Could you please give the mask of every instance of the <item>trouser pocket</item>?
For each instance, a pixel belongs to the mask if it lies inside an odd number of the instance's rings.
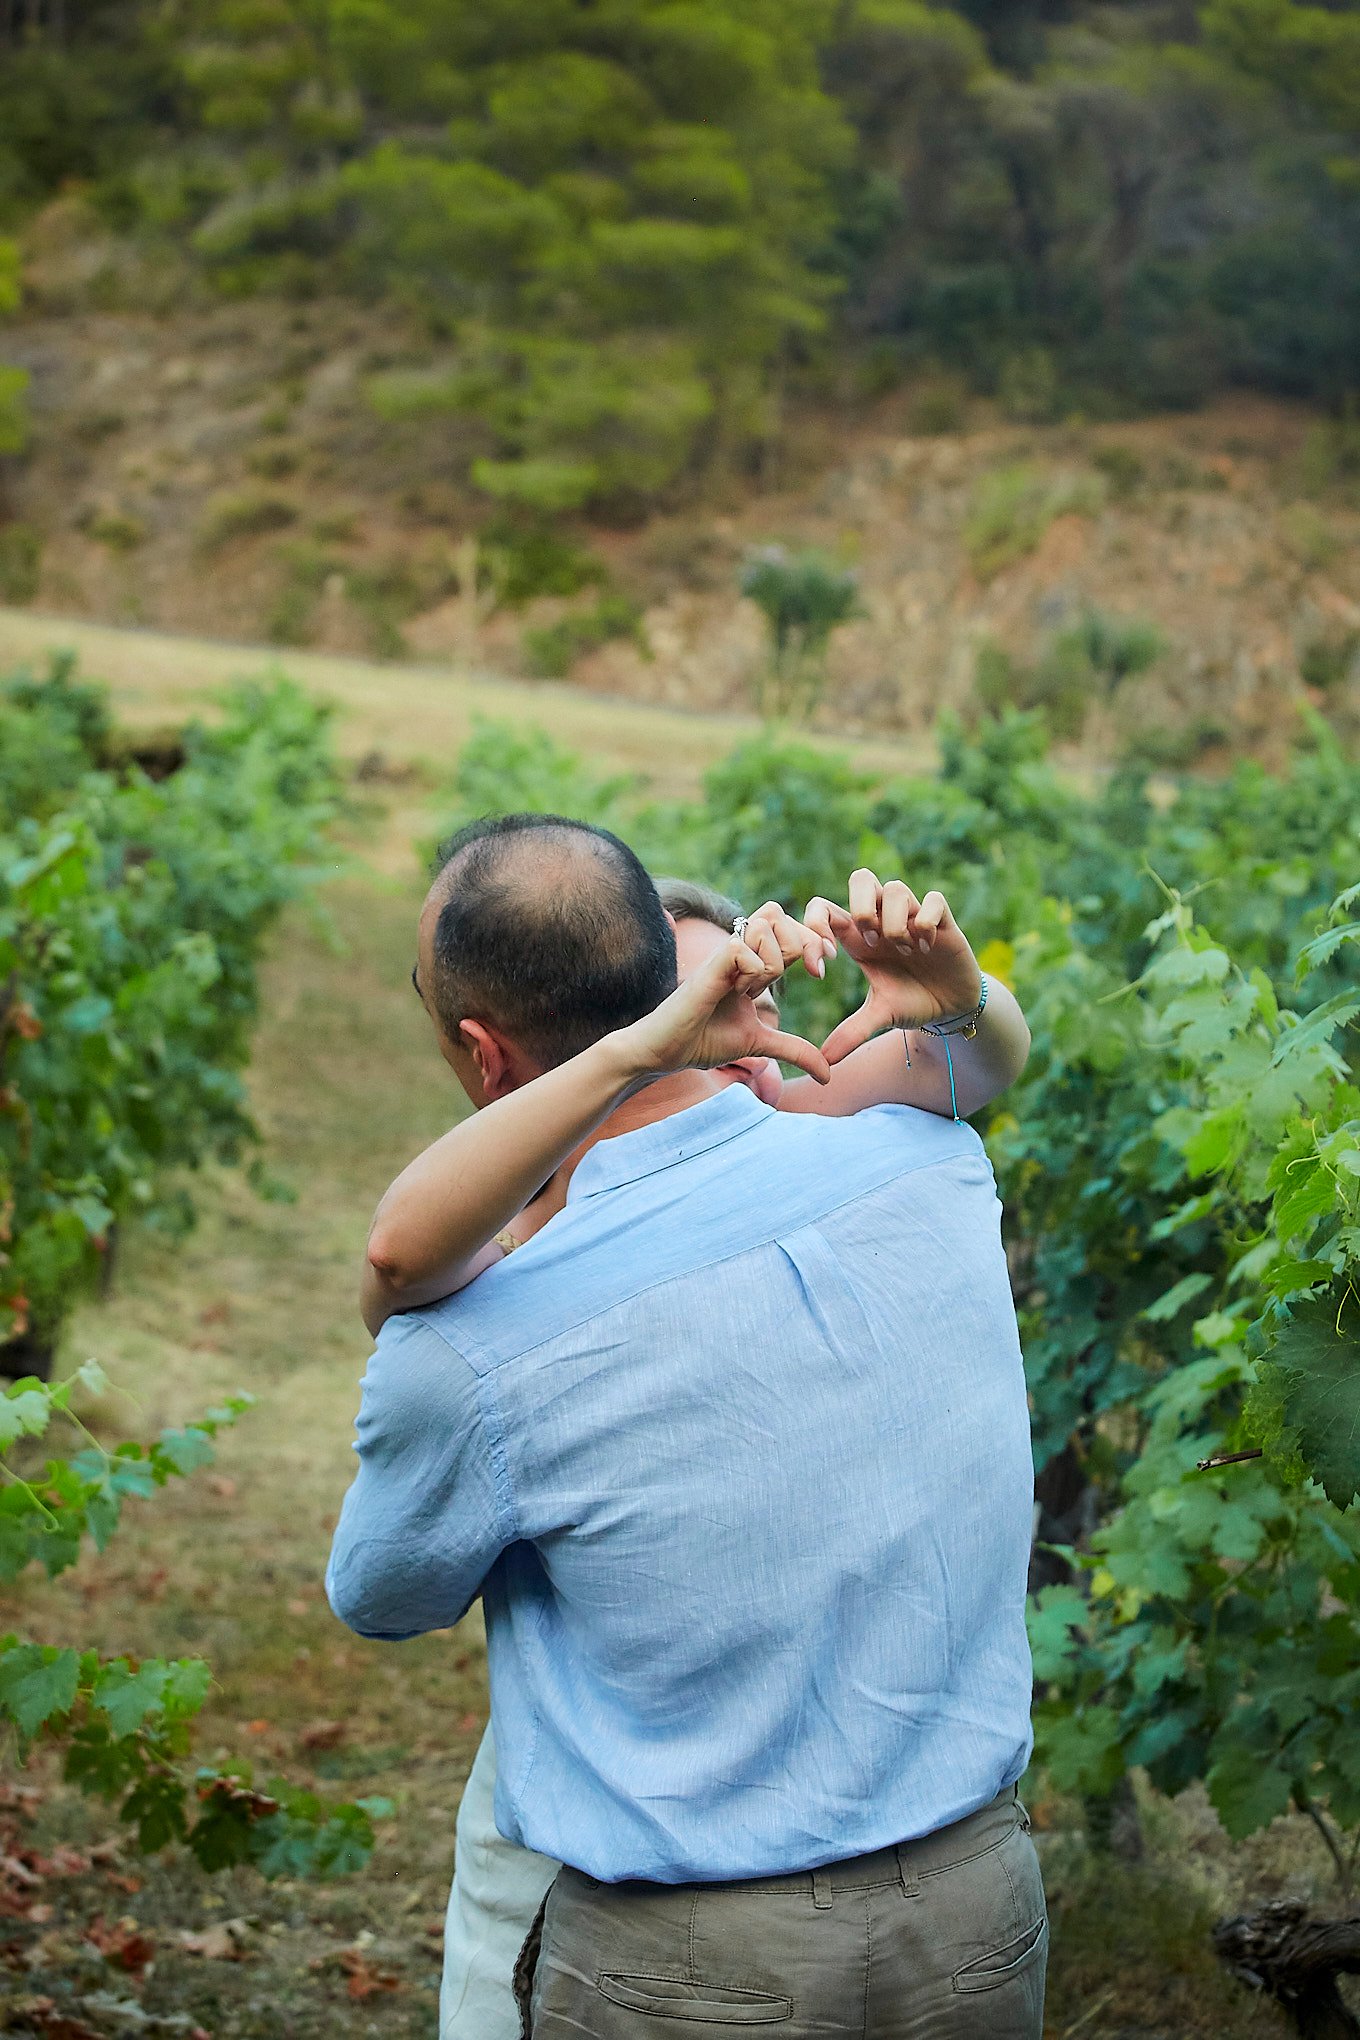
[[[655,2018],[682,2019],[691,2023],[730,2026],[769,2025],[790,2019],[793,2011],[792,2000],[771,1994],[704,1982],[603,1971],[596,1980],[601,1996],[629,2010]]]
[[[545,1917],[552,1886],[540,1906],[516,1961],[512,1978],[512,1989],[520,2020],[521,2040],[531,2040],[532,2026],[532,1994],[542,1943]]]

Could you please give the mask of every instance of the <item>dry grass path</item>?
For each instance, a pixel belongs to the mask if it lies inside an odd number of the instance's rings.
[[[375,751],[398,763],[423,765],[454,757],[477,715],[540,726],[564,744],[622,769],[647,772],[663,795],[691,790],[704,768],[760,727],[750,716],[693,713],[584,692],[564,683],[535,683],[423,664],[381,663],[306,651],[237,644],[37,615],[25,610],[0,608],[0,671],[66,647],[77,653],[85,670],[109,683],[120,719],[142,727],[176,721],[201,711],[207,698],[230,681],[272,668],[286,672],[309,691],[333,700],[340,711],[336,738],[343,754],[354,759]],[[895,740],[843,739],[818,733],[807,740],[890,770],[920,769],[931,757],[929,747]]]

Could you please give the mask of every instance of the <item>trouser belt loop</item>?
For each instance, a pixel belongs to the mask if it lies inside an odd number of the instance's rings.
[[[914,1898],[919,1897],[920,1881],[918,1873],[910,1867],[905,1846],[898,1845],[896,1852],[900,1883],[905,1897]]]
[[[812,1871],[813,1902],[817,1909],[831,1909],[833,1902],[833,1894],[831,1878],[828,1869],[820,1868]]]

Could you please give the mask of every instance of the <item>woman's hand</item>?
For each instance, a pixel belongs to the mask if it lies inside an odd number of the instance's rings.
[[[883,885],[872,871],[861,867],[850,876],[848,910],[820,897],[810,902],[803,917],[806,927],[826,940],[836,941],[863,971],[869,987],[862,1006],[835,1029],[822,1046],[827,1062],[833,1065],[878,1034],[894,1026],[915,1029],[973,1011],[982,995],[982,974],[968,942],[940,891],[929,891],[921,901],[906,883],[894,880]]]
[[[772,1024],[771,1009],[761,1010],[756,1002],[783,974],[788,962],[799,957],[819,976],[823,969],[827,938],[798,922],[773,903],[747,919],[743,936],[734,935],[684,981],[657,1009],[612,1037],[642,1077],[660,1076],[688,1068],[714,1069],[749,1057],[771,1057],[796,1065],[821,1083],[829,1082],[829,1063],[820,1049]]]

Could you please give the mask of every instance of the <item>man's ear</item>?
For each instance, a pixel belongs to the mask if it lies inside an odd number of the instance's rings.
[[[486,1100],[493,1100],[517,1088],[522,1080],[513,1067],[513,1057],[499,1035],[479,1021],[466,1019],[459,1023],[459,1045],[470,1053],[477,1066]]]

